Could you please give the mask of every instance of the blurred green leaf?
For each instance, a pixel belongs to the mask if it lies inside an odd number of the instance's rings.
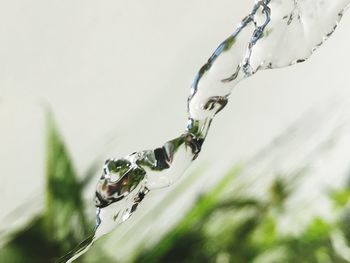
[[[271,204],[277,207],[282,207],[282,205],[290,194],[290,190],[288,187],[288,182],[283,178],[279,176],[275,178],[275,179],[270,187],[270,194]]]
[[[336,207],[341,208],[345,207],[345,205],[349,202],[350,198],[350,190],[348,189],[340,189],[342,190],[335,191],[331,193],[331,198],[335,203]]]
[[[350,247],[350,213],[349,208],[347,208],[343,210],[341,215],[337,223],[337,225],[341,231],[343,235],[348,246]]]
[[[319,241],[322,239],[328,239],[332,226],[324,220],[320,218],[315,218],[304,233],[303,235],[303,239],[307,242]]]
[[[267,215],[266,218],[265,216],[254,233],[252,237],[252,241],[259,247],[263,250],[267,249],[273,246],[276,241],[277,237],[276,224],[276,220],[271,216]]]
[[[145,262],[153,263],[162,262],[222,262],[243,263],[247,262],[266,263],[281,262],[292,263],[296,262],[311,263],[342,263],[347,262],[339,256],[332,244],[331,235],[335,226],[320,218],[314,218],[308,226],[299,235],[281,235],[277,229],[279,214],[287,213],[282,208],[295,189],[295,185],[285,178],[280,176],[275,179],[268,188],[269,192],[268,198],[259,199],[249,196],[230,196],[225,190],[229,189],[233,182],[232,170],[214,189],[201,197],[195,205],[179,223],[153,247],[146,248],[131,261],[136,263]]]
[[[89,226],[84,213],[84,205],[82,197],[82,187],[78,180],[67,150],[61,137],[50,114],[48,114],[47,125],[47,146],[45,202],[45,207],[43,212],[34,218],[24,227],[13,232],[9,238],[7,243],[0,249],[0,262],[6,263],[11,262],[28,263],[53,262],[74,247],[88,235]]]
[[[150,250],[146,249],[141,254],[136,256],[135,262],[206,262],[208,259],[202,247],[206,237],[202,233],[201,228],[208,217],[213,211],[223,191],[236,176],[239,172],[239,168],[233,167],[214,189],[200,197],[195,205],[180,222],[179,224],[164,237],[161,240],[157,245]]]
[[[88,231],[88,225],[84,213],[84,203],[81,195],[82,189],[77,177],[67,150],[54,122],[52,117],[48,116],[47,139],[46,195],[44,217],[45,232],[50,233],[50,237],[54,240],[61,242],[64,250],[69,249],[83,238],[85,237]]]

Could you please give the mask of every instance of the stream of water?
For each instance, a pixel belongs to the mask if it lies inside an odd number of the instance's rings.
[[[344,12],[350,0],[261,0],[255,2],[251,12],[243,18],[232,34],[221,43],[195,76],[188,99],[188,117],[186,129],[180,136],[169,141],[157,148],[150,150],[137,151],[125,157],[117,159],[108,159],[104,165],[102,175],[97,184],[95,202],[97,208],[96,217],[96,229],[95,234],[86,240],[74,251],[60,260],[71,262],[87,251],[96,239],[109,232],[117,225],[125,221],[132,215],[149,191],[169,186],[178,180],[188,167],[199,155],[209,129],[216,114],[223,109],[228,102],[229,95],[238,82],[254,74],[260,70],[278,68],[305,61],[334,31]]]

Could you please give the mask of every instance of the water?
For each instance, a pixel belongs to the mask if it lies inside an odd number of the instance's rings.
[[[245,17],[230,36],[220,44],[206,63],[195,76],[188,99],[188,117],[187,126],[183,134],[159,147],[154,149],[135,152],[123,158],[107,160],[104,165],[102,175],[97,184],[95,202],[97,208],[96,217],[96,228],[95,235],[88,238],[74,251],[61,260],[71,262],[87,251],[96,239],[109,232],[117,225],[128,219],[151,190],[166,187],[176,182],[188,167],[197,157],[206,138],[213,119],[217,113],[223,109],[228,102],[229,95],[238,82],[254,74],[260,70],[278,68],[305,61],[334,31],[344,12],[350,0],[261,0],[255,2],[251,12]]]

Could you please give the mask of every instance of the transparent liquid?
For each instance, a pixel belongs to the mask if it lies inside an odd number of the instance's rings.
[[[176,182],[188,167],[197,157],[205,140],[212,121],[216,114],[224,108],[228,101],[228,97],[238,82],[254,74],[260,70],[278,68],[305,61],[334,31],[350,0],[263,0],[255,2],[252,10],[241,22],[230,36],[221,43],[195,77],[191,87],[191,92],[188,98],[188,117],[187,126],[183,134],[158,148],[135,152],[123,158],[107,160],[104,166],[102,175],[97,185],[95,203],[97,208],[96,219],[96,230],[94,235],[83,241],[77,249],[61,259],[61,262],[71,262],[87,251],[96,239],[109,232],[117,225],[128,219],[137,208],[150,190],[166,187]]]

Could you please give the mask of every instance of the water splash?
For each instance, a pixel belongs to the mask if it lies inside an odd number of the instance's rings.
[[[350,1],[350,0],[261,0],[255,2],[252,10],[241,22],[233,33],[219,45],[207,62],[198,72],[191,86],[191,92],[188,98],[188,122],[184,133],[178,137],[167,142],[161,147],[151,150],[138,151],[119,159],[110,159],[105,162],[102,175],[97,185],[95,203],[97,210],[95,236],[90,238],[72,253],[73,257],[67,261],[70,262],[77,258],[87,250],[96,239],[109,232],[117,225],[125,221],[132,215],[149,191],[169,186],[177,180],[197,157],[205,140],[212,121],[216,114],[226,106],[230,94],[237,83],[260,70],[276,68],[287,66],[304,61],[333,33]]]

